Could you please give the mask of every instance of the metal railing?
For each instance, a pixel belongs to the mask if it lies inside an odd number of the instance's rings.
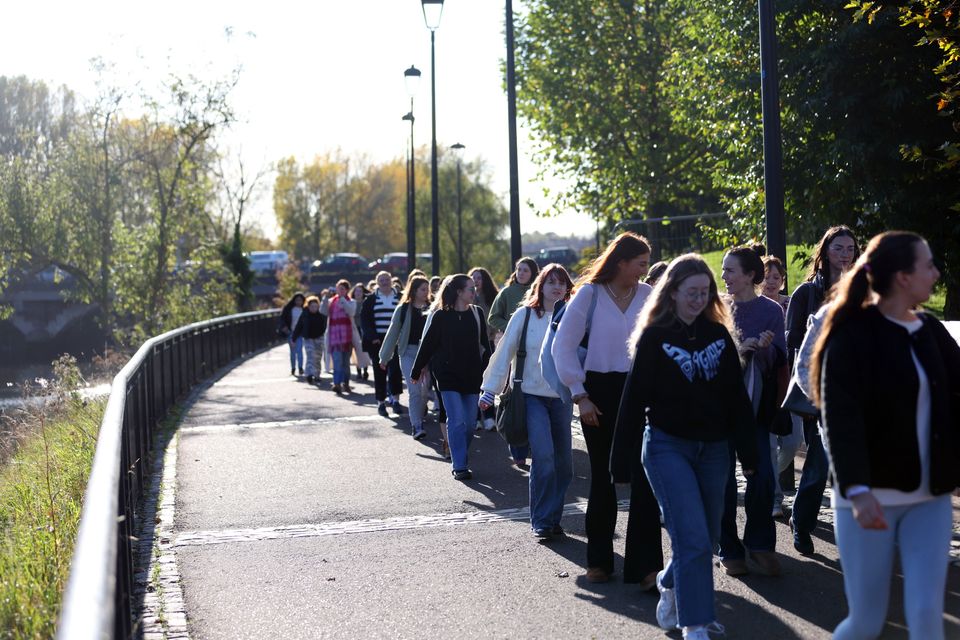
[[[237,357],[270,345],[278,340],[275,331],[279,309],[232,315],[189,325],[152,338],[143,345],[113,380],[111,392],[103,418],[87,488],[57,635],[58,640],[126,638],[141,635],[141,625],[133,625],[131,601],[134,591],[134,553],[136,517],[150,473],[150,454],[154,445],[155,430],[171,408],[199,382],[211,376]]]

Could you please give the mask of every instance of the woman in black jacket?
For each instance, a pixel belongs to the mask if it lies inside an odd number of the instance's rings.
[[[287,339],[290,352],[291,375],[298,373],[303,376],[304,370],[304,363],[303,342],[302,338],[294,339],[292,335],[305,306],[305,295],[301,292],[296,292],[282,308],[277,332]]]
[[[738,352],[730,331],[732,324],[728,310],[718,296],[717,285],[707,264],[695,253],[675,258],[647,301],[630,341],[634,356],[618,412],[610,468],[615,481],[622,481],[644,471],[660,506],[671,541],[672,557],[667,567],[657,574],[656,584],[661,594],[656,613],[658,623],[665,629],[683,628],[683,638],[705,638],[722,630],[715,617],[712,562],[713,552],[719,539],[730,456],[729,442],[733,442],[745,475],[753,475],[758,463],[756,422],[743,380]]]
[[[960,392],[960,348],[938,320],[916,309],[928,299],[939,276],[926,240],[910,232],[888,232],[873,238],[853,270],[838,284],[836,300],[827,315],[813,355],[810,385],[823,416],[824,436],[834,478],[835,533],[843,570],[849,613],[833,633],[838,640],[878,637],[884,625],[895,551],[899,551],[904,580],[906,618],[912,639],[943,639],[944,592],[952,523],[951,493],[960,481],[960,432],[957,409]]]
[[[789,365],[793,368],[795,359],[808,329],[808,319],[817,312],[832,289],[857,260],[860,253],[858,242],[852,230],[844,225],[832,227],[826,231],[815,249],[812,263],[805,282],[798,286],[791,297],[786,316],[787,346]],[[811,535],[816,527],[828,476],[828,465],[816,419],[802,419],[802,426],[806,452],[802,473],[792,508],[792,514],[789,522],[792,531],[794,548],[802,554],[809,555],[815,552]],[[793,468],[792,463],[786,469],[792,480]]]
[[[412,382],[418,383],[428,363],[437,382],[448,419],[447,434],[452,461],[452,472],[455,480],[468,480],[473,476],[468,467],[468,448],[473,435],[472,428],[476,415],[482,377],[491,353],[486,324],[482,311],[474,304],[476,289],[473,279],[465,274],[457,274],[446,278],[428,317],[411,373]]]

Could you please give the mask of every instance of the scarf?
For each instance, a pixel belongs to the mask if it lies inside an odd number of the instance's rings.
[[[329,320],[327,338],[330,351],[349,351],[352,347],[352,336],[353,324],[350,317],[341,306],[341,297],[337,294],[331,301],[329,309]]]

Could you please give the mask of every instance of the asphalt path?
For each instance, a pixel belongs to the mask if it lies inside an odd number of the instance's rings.
[[[617,580],[597,586],[584,581],[585,543],[583,510],[588,490],[589,467],[583,439],[574,438],[574,481],[566,496],[565,537],[541,545],[531,536],[525,510],[528,505],[527,472],[512,466],[506,447],[495,433],[479,433],[469,453],[474,480],[457,483],[441,455],[437,423],[428,423],[426,440],[412,440],[407,419],[377,416],[371,383],[355,383],[355,393],[338,398],[330,389],[329,375],[316,387],[288,375],[287,347],[281,346],[244,361],[200,393],[182,418],[177,456],[173,547],[182,583],[189,636],[196,639],[283,638],[591,638],[679,638],[680,633],[659,630],[654,616],[658,596]],[[793,551],[786,521],[778,521],[778,546],[785,575],[775,578],[752,576],[736,579],[714,569],[718,618],[727,628],[727,638],[825,639],[847,610],[827,508],[814,535],[817,555],[805,559]],[[960,567],[951,568],[946,599],[948,638],[960,638]],[[882,638],[905,638],[901,578],[893,580],[889,621]],[[622,553],[627,513],[620,513],[614,549]],[[669,539],[663,531],[664,552],[669,555]]]

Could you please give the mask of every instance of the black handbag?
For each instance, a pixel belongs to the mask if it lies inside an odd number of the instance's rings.
[[[820,419],[820,411],[811,401],[803,391],[798,382],[797,377],[796,370],[794,370],[783,402],[781,408],[806,419]]]
[[[524,446],[528,444],[525,403],[521,387],[526,355],[526,336],[531,310],[525,307],[526,316],[522,328],[520,341],[516,356],[516,366],[514,370],[512,384],[507,386],[503,393],[499,394],[496,415],[496,423],[497,431],[510,446]]]

